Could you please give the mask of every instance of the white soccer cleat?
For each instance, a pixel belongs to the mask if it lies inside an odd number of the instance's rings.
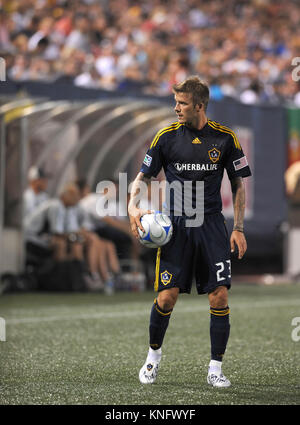
[[[145,363],[140,370],[139,375],[139,379],[142,384],[151,384],[155,382],[158,374],[159,362],[160,361],[146,361]]]
[[[214,387],[222,388],[226,388],[231,386],[231,382],[220,372],[221,373],[211,372],[213,373],[208,373],[207,379],[207,383],[213,386]]]

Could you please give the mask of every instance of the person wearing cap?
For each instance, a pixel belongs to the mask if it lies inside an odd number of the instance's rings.
[[[28,176],[29,186],[25,191],[23,197],[23,216],[26,217],[31,213],[41,204],[45,201],[49,199],[49,196],[46,191],[48,183],[48,176],[43,169],[33,166],[29,169]]]

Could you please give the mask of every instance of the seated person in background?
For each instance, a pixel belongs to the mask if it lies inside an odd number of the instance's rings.
[[[28,178],[29,186],[25,191],[23,197],[23,213],[24,217],[35,210],[40,204],[49,199],[49,195],[46,192],[47,187],[48,183],[48,176],[42,169],[32,166],[29,170],[28,174]]]
[[[130,225],[127,214],[127,205],[123,205],[116,199],[110,199],[109,207],[103,214],[99,215],[99,211],[97,211],[97,204],[102,196],[108,196],[108,190],[106,190],[104,194],[96,193],[91,193],[90,188],[84,179],[76,181],[81,194],[80,206],[88,215],[93,227],[93,231],[97,233],[100,237],[113,242],[117,248],[117,253],[120,259],[131,259],[135,260],[139,258],[141,248],[141,244],[132,236]],[[115,189],[110,192],[118,195],[118,185],[115,181],[110,183]],[[122,214],[118,214],[119,210],[121,210]]]
[[[70,260],[77,260],[83,265],[84,258],[86,258],[89,273],[86,277],[86,282],[89,289],[100,289],[102,282],[100,276],[106,283],[111,280],[110,272],[117,275],[120,270],[118,259],[113,246],[104,242],[94,233],[90,231],[90,223],[84,211],[80,208],[78,204],[80,197],[78,187],[74,184],[67,184],[63,190],[59,199],[50,199],[38,207],[35,211],[25,218],[24,228],[26,241],[38,245],[51,247],[53,251],[53,255],[56,262],[64,262]]]

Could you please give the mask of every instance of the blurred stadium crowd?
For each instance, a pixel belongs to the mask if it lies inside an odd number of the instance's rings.
[[[211,97],[216,100],[229,96],[249,104],[264,102],[278,104],[287,101],[300,105],[300,85],[291,79],[291,59],[300,55],[300,8],[297,0],[198,0],[0,0],[0,56],[5,57],[7,66],[7,77],[16,81],[32,80],[69,82],[78,86],[89,88],[101,88],[109,90],[131,90],[142,93],[162,96],[171,94],[173,84],[182,80],[188,75],[196,73],[208,82],[211,88]]]

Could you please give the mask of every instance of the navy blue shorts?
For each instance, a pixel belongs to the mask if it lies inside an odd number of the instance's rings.
[[[159,291],[174,287],[178,287],[181,293],[190,293],[194,277],[198,294],[203,294],[212,292],[216,287],[224,285],[230,290],[231,281],[230,244],[228,233],[222,213],[216,213],[205,216],[203,224],[199,227],[185,227],[185,217],[171,217],[173,225],[173,235],[170,241],[164,246],[157,250],[155,281],[154,290]]]

